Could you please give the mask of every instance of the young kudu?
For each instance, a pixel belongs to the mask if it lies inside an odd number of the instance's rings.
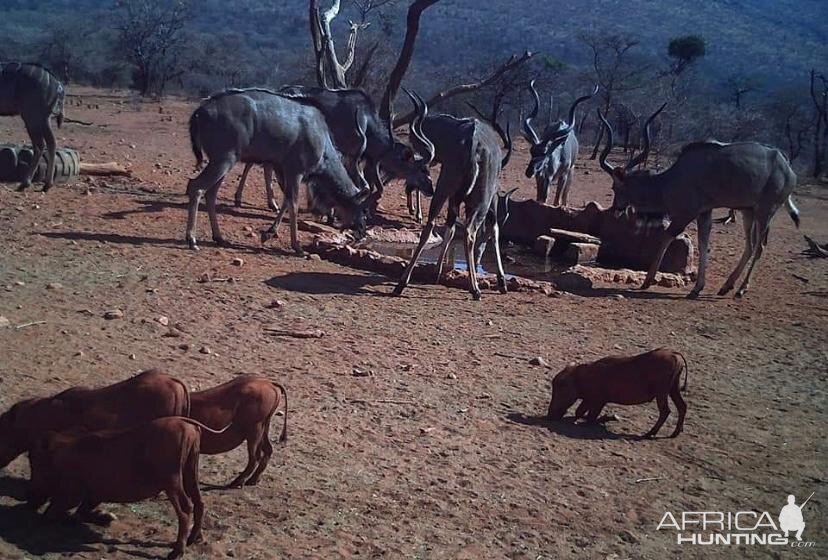
[[[406,91],[419,113],[411,127],[420,131],[419,137],[426,137],[432,141],[436,150],[435,161],[441,163],[441,170],[430,205],[426,223],[422,231],[419,243],[393,294],[400,296],[410,280],[414,267],[434,229],[434,222],[445,204],[449,203],[444,239],[438,263],[437,282],[441,279],[444,261],[455,232],[461,203],[465,208],[465,249],[471,293],[475,300],[480,300],[481,294],[477,279],[477,264],[475,252],[475,244],[479,229],[485,220],[491,229],[497,264],[498,285],[501,293],[506,293],[506,282],[500,254],[497,206],[494,201],[497,190],[498,177],[504,162],[510,156],[502,157],[500,136],[487,124],[473,118],[460,119],[449,115],[427,116],[427,106],[419,96]]]
[[[650,147],[649,125],[662,110],[664,105],[647,120],[644,129],[644,150],[624,167],[614,167],[606,161],[613,144],[612,128],[599,110],[598,114],[607,133],[607,143],[600,157],[601,168],[613,178],[613,208],[617,210],[631,209],[644,214],[668,215],[670,221],[669,226],[661,232],[662,243],[645,279],[642,290],[652,285],[665,253],[670,244],[693,220],[697,220],[699,243],[699,265],[696,284],[687,297],[696,298],[704,287],[713,209],[722,208],[739,210],[742,214],[745,233],[745,247],[741,259],[719,292],[722,296],[732,290],[750,260],[750,266],[735,297],[741,297],[748,289],[751,275],[767,243],[770,221],[781,205],[785,204],[794,223],[799,227],[799,214],[790,196],[798,181],[786,157],[777,149],[753,142],[721,143],[712,141],[691,143],[685,146],[671,167],[660,173],[633,169],[647,158]]]

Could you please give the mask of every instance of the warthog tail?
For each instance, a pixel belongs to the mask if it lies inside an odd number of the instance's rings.
[[[283,396],[284,404],[284,410],[283,429],[278,441],[280,443],[284,443],[287,439],[288,408],[287,394],[284,387],[280,384],[275,382],[271,382],[274,387],[281,391]]]
[[[219,430],[215,430],[196,420],[191,418],[179,417],[189,423],[209,432],[213,434],[222,434],[232,426],[232,422],[227,425]]]
[[[689,369],[687,361],[684,355],[678,352],[676,352],[682,359],[684,367],[684,372],[685,374],[683,387],[682,385],[681,390],[686,390],[687,386],[687,381]],[[679,370],[679,376],[681,372],[681,370]]]

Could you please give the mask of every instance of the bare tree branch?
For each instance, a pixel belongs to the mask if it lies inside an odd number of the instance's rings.
[[[393,101],[397,94],[414,53],[414,49],[419,28],[421,14],[425,10],[438,2],[440,0],[415,0],[409,8],[407,18],[407,29],[403,45],[397,62],[391,73],[387,87],[380,105],[380,117],[387,120],[392,112]]]
[[[438,93],[431,97],[427,102],[429,107],[433,107],[444,101],[457,95],[463,94],[478,90],[491,84],[505,74],[519,67],[533,57],[535,53],[526,50],[521,56],[513,55],[504,63],[488,75],[472,83],[458,85]],[[413,117],[414,112],[410,112],[404,116],[394,120],[395,127],[407,122]]]

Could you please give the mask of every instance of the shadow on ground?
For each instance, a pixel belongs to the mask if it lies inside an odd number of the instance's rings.
[[[381,292],[367,288],[373,286],[378,286],[389,282],[388,278],[378,275],[368,275],[337,273],[292,272],[284,275],[272,277],[264,283],[268,286],[294,292],[317,295],[330,294],[361,295],[382,295]]]

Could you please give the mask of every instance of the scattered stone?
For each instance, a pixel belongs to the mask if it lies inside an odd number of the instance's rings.
[[[124,312],[118,308],[113,310],[109,310],[104,313],[104,319],[109,320],[119,319],[124,317]]]
[[[308,260],[315,261],[321,261],[322,259],[320,255],[315,253],[312,253],[307,256]]]
[[[165,316],[161,316],[156,319],[158,323],[164,326],[168,326],[169,324],[169,318]]]
[[[351,374],[355,377],[369,377],[374,375],[374,371],[369,369],[365,370],[358,367],[354,367]]]
[[[136,360],[137,358],[136,354],[133,353],[129,355],[129,359],[132,360]]]
[[[453,372],[449,372],[446,376],[447,378],[453,380],[455,380],[459,377]]]
[[[634,533],[629,530],[624,530],[619,535],[619,537],[622,541],[633,544],[640,542],[638,538]]]
[[[600,246],[596,244],[586,243],[570,243],[565,250],[562,259],[565,263],[574,264],[591,264],[597,261]]]
[[[174,327],[170,327],[167,332],[162,335],[163,337],[168,338],[178,338],[182,336],[182,335],[181,331],[180,331]]]
[[[266,305],[266,308],[271,309],[280,309],[284,308],[285,304],[282,300],[276,299],[270,302],[270,303]]]
[[[601,240],[597,237],[586,233],[552,228],[548,230],[548,235],[558,240],[569,243],[582,243],[586,244],[601,245]]]
[[[618,300],[622,300],[626,299],[624,295],[620,294],[616,294],[612,296],[613,298]]]
[[[422,435],[426,435],[434,431],[436,429],[433,427],[429,427],[425,428],[420,428],[420,434]]]
[[[25,286],[25,282],[21,281],[16,281],[13,283],[17,286],[21,286],[19,287]]]
[[[236,257],[231,261],[231,265],[240,267],[244,265],[244,261],[241,257]]]
[[[72,356],[77,357],[83,357],[84,355],[83,351],[78,351]]]
[[[9,328],[11,327],[11,323],[7,317],[0,315],[0,328]]]
[[[200,348],[199,351],[202,354],[209,355],[213,353],[211,349],[207,346],[205,345]]]
[[[549,256],[554,247],[556,242],[555,238],[545,235],[537,237],[534,244],[534,252],[539,256],[545,258]]]
[[[530,365],[540,366],[545,367],[549,367],[548,363],[541,357],[537,356],[539,357],[534,357],[529,360]]]
[[[178,348],[184,351],[189,351],[190,349],[190,344],[185,343],[183,344],[178,345]]]

